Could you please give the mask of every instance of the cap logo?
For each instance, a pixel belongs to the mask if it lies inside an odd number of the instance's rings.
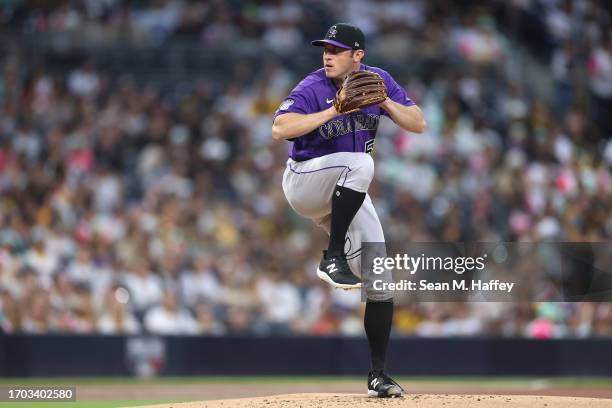
[[[328,34],[328,38],[335,38],[337,31],[336,26],[332,26],[329,31]]]
[[[359,47],[359,43],[357,42],[355,42],[354,45],[355,47]]]

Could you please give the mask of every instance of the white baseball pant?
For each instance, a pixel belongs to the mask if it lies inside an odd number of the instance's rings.
[[[373,178],[374,172],[374,163],[372,158],[369,154],[360,152],[338,152],[300,162],[289,158],[287,164],[282,183],[284,193],[290,205],[297,213],[312,220],[330,234],[332,195],[337,184],[357,191],[366,193]],[[379,219],[370,197],[367,193],[365,199],[349,227],[345,244],[345,251],[350,268],[357,276],[361,276],[361,242],[385,242],[383,230]],[[384,300],[392,297],[387,293],[367,293],[368,298],[374,300]]]

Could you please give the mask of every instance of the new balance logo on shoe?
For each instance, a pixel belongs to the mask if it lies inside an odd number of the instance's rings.
[[[374,378],[371,382],[371,386],[373,389],[376,388],[379,383],[380,382],[378,378]]]
[[[333,263],[327,266],[328,272],[329,274],[334,273],[338,271],[338,270],[335,263]]]

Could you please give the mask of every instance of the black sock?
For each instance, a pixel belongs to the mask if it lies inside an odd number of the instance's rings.
[[[364,325],[369,344],[371,357],[371,370],[374,372],[383,372],[385,365],[386,353],[393,317],[393,301],[386,301],[384,302],[367,302],[365,312]]]
[[[328,256],[338,256],[343,255],[346,236],[349,226],[357,212],[363,203],[366,193],[358,192],[342,186],[336,186],[332,199],[331,225],[330,238],[328,249]]]

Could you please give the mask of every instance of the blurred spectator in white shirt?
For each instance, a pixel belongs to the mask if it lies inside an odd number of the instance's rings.
[[[198,324],[187,309],[179,307],[175,295],[170,291],[166,291],[163,296],[163,300],[162,305],[152,308],[146,313],[144,321],[146,329],[151,333],[163,335],[176,334],[196,334],[198,331]]]
[[[221,294],[222,289],[218,279],[215,275],[212,269],[212,264],[210,258],[205,255],[200,255],[195,259],[193,271],[188,271],[181,276],[181,290],[186,304],[191,306],[195,305],[198,301],[216,302]]]
[[[39,274],[41,284],[48,289],[52,285],[52,276],[56,273],[59,266],[59,259],[47,249],[46,240],[41,236],[35,238],[34,246],[25,253],[25,264],[30,267]]]
[[[290,282],[281,278],[279,272],[275,272],[270,279],[265,278],[259,279],[256,285],[256,289],[259,301],[263,306],[263,313],[267,322],[270,322],[270,331],[281,333],[286,330],[289,330],[290,326],[299,316],[301,310],[302,302],[300,295],[296,287]]]
[[[125,278],[125,283],[133,299],[135,311],[141,312],[151,305],[158,303],[162,300],[163,291],[162,286],[161,279],[150,271],[150,265],[149,261],[145,259],[141,259],[134,262],[133,270],[129,272]]]
[[[104,312],[98,320],[97,325],[98,330],[104,334],[134,334],[140,332],[140,325],[136,318],[129,308],[129,297],[125,288],[115,285],[107,291],[105,298]]]
[[[68,76],[68,87],[71,93],[77,96],[96,96],[96,95],[100,89],[101,83],[99,76],[94,67],[93,62],[89,61],[82,65],[82,67],[75,70]]]

